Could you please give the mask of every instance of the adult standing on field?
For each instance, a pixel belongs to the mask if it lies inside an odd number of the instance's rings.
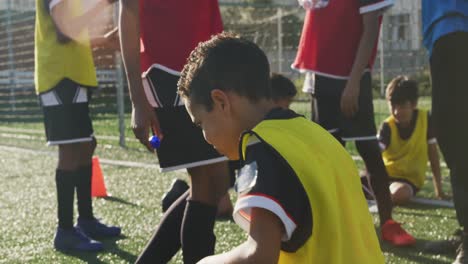
[[[192,122],[177,92],[177,83],[182,69],[191,51],[201,42],[222,31],[222,22],[217,0],[121,0],[120,26],[121,46],[129,87],[132,104],[132,127],[135,135],[141,143],[153,151],[148,141],[150,130],[161,139],[161,146],[156,150],[160,167],[163,172],[178,169],[186,169],[191,179],[191,189],[179,198],[166,212],[154,235],[138,259],[136,263],[167,263],[182,245],[184,263],[193,263],[214,252],[215,237],[213,231],[218,202],[228,189],[229,179],[227,160],[205,141],[201,129]]]
[[[399,223],[392,219],[392,203],[388,187],[388,176],[383,162],[376,135],[370,72],[375,58],[377,43],[383,12],[393,5],[393,0],[299,0],[308,9],[306,16],[296,59],[292,67],[307,74],[304,90],[312,94],[313,110],[313,120],[329,131],[344,145],[346,141],[355,141],[356,147],[364,161],[370,175],[370,182],[376,197],[380,219],[382,238],[395,246],[407,246],[415,243],[415,239],[402,228]]]
[[[468,264],[468,165],[466,152],[468,145],[466,138],[468,134],[468,108],[467,104],[468,96],[468,81],[466,77],[468,72],[468,0],[422,0],[422,7],[424,44],[429,52],[432,83],[432,111],[434,119],[436,136],[447,165],[450,170],[451,183],[455,208],[458,221],[463,230],[462,239],[454,264]]]
[[[58,163],[55,176],[58,206],[58,226],[54,241],[54,247],[59,250],[70,250],[95,251],[104,249],[102,244],[90,238],[114,237],[120,235],[121,231],[120,227],[106,226],[94,217],[91,196],[92,156],[97,144],[94,134],[88,108],[91,92],[97,85],[96,72],[91,51],[90,44],[99,42],[111,44],[110,40],[116,40],[116,33],[95,39],[90,39],[87,29],[94,18],[107,6],[114,1],[101,0],[85,12],[81,0],[36,0],[35,52],[35,87],[43,110],[47,144],[58,146]],[[75,188],[77,195],[79,217],[75,228],[73,224],[73,216]]]

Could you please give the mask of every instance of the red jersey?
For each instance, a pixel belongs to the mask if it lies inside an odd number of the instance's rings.
[[[141,66],[142,72],[146,71],[154,65],[164,68],[164,70],[175,73],[179,73],[182,69],[191,51],[197,46],[199,42],[207,40],[213,35],[222,32],[223,28],[220,12],[217,0],[139,0],[140,12],[140,20]]]
[[[329,0],[328,5],[324,8],[309,10],[307,11],[296,58],[291,67],[302,72],[312,72],[321,75],[334,78],[345,79],[349,76],[352,68],[363,31],[363,21],[362,14],[378,10],[383,10],[393,5],[394,0]],[[377,47],[377,40],[368,66],[371,69],[375,58]]]

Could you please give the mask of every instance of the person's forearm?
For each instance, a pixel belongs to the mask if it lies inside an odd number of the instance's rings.
[[[51,15],[56,25],[61,32],[68,37],[72,39],[76,39],[82,31],[88,28],[90,24],[110,3],[106,0],[99,0],[95,5],[81,15],[79,16],[73,16],[70,12],[71,8],[68,6],[70,3],[66,1],[61,2],[51,9]]]
[[[210,256],[205,258],[197,263],[202,264],[216,264],[220,263],[229,264],[236,264],[259,263],[267,263],[259,254],[255,252],[256,246],[251,244],[253,243],[250,239],[230,251],[217,255]]]
[[[437,149],[437,144],[429,144],[428,149],[429,159],[433,176],[433,183],[436,194],[437,196],[442,195],[443,191],[442,192],[441,175],[440,164],[439,155]]]
[[[352,81],[359,82],[361,78],[364,71],[368,65],[371,57],[378,37],[380,24],[379,22],[380,16],[380,11],[376,11],[368,14],[363,14],[363,31],[358,47],[357,51],[352,68],[350,73],[349,80]],[[360,86],[358,84],[357,88],[358,90]]]
[[[202,264],[215,264],[219,263],[232,264],[253,263],[249,258],[248,254],[245,254],[245,251],[249,249],[248,245],[246,244],[249,242],[245,242],[232,250],[228,252],[226,252],[222,254],[210,256],[203,259],[199,262],[197,263]]]
[[[131,102],[132,100],[133,105],[139,105],[147,100],[142,85],[140,63],[140,32],[139,9],[138,0],[121,0],[119,23],[119,28],[120,40],[122,55],[127,77]]]
[[[96,46],[107,46],[111,47],[118,46],[112,49],[115,50],[119,50],[120,46],[119,40],[118,27],[116,27],[111,30],[103,35],[95,36],[90,36],[90,38],[91,46],[95,47]]]

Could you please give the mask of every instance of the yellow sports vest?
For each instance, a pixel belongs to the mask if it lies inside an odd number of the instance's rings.
[[[344,148],[326,131],[314,123],[309,121],[302,117],[278,120],[264,120],[251,130],[263,141],[270,145],[287,161],[299,178],[307,194],[312,210],[313,224],[312,235],[303,246],[293,253],[281,251],[278,263],[291,264],[346,264],[350,263],[369,264],[380,264],[385,262],[382,254],[371,217],[362,191],[357,168],[354,162]],[[242,139],[242,154],[245,160],[246,149],[250,138],[256,137],[246,133]]]
[[[390,177],[395,178],[399,178],[407,180],[414,184],[417,188],[421,188],[425,181],[425,173],[427,168],[428,156],[427,130],[428,128],[428,112],[425,110],[418,110],[418,114],[415,127],[413,132],[409,139],[405,140],[401,139],[396,123],[395,119],[392,115],[384,121],[389,124],[391,136],[390,140],[390,144],[382,154],[385,166]]]
[[[36,0],[36,7],[35,42],[35,82],[36,92],[39,94],[47,91],[54,87],[58,82],[64,78],[68,78],[82,85],[93,87],[97,86],[97,82],[94,64],[87,30],[83,30],[77,40],[72,40],[67,43],[58,43],[54,23],[49,13],[44,4],[44,0]],[[82,13],[81,1],[77,0],[66,0],[73,4],[73,8],[72,13],[77,16]]]

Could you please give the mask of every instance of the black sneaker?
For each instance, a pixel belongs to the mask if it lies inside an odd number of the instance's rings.
[[[116,226],[109,226],[102,223],[99,220],[95,218],[91,219],[86,219],[78,218],[77,224],[76,224],[75,228],[83,233],[89,237],[96,239],[97,238],[107,238],[116,237],[120,235],[121,233],[121,228]]]
[[[84,234],[79,230],[75,228],[69,229],[71,230],[66,230],[61,228],[57,228],[57,231],[54,240],[54,246],[56,250],[63,251],[75,250],[78,251],[99,251],[103,250],[103,244],[100,242],[91,239]]]
[[[448,254],[453,254],[461,244],[462,242],[462,230],[459,229],[454,232],[450,238],[443,240],[427,242],[424,247],[423,251],[427,253],[438,255],[441,254],[450,255]]]
[[[459,246],[457,250],[457,256],[455,260],[452,264],[468,264],[468,235],[465,235],[464,234],[462,243]]]
[[[169,208],[180,196],[186,192],[189,188],[188,184],[184,181],[179,179],[175,179],[172,183],[170,189],[163,195],[162,200],[162,212],[166,212]]]

